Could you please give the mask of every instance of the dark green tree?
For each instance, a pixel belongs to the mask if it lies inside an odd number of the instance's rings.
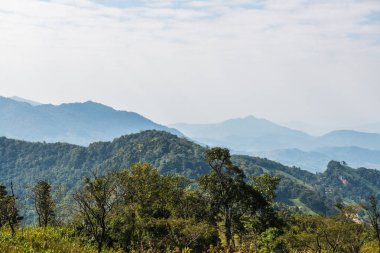
[[[23,218],[23,217],[19,215],[19,211],[17,207],[16,198],[14,195],[13,190],[13,185],[11,185],[12,194],[10,195],[9,196],[5,186],[1,185],[0,186],[0,226],[8,225],[11,230],[13,237],[16,233],[16,229],[20,224],[20,223]]]
[[[356,253],[363,252],[361,249],[366,242],[368,242],[368,235],[366,227],[364,224],[360,224],[348,219],[341,219],[341,217],[326,217],[315,215],[296,215],[291,223],[287,227],[286,233],[280,237],[288,251],[285,252],[329,252]]]
[[[364,205],[363,206],[367,213],[369,218],[370,224],[372,228],[374,236],[378,243],[378,252],[380,253],[380,214],[378,201],[375,195],[370,195],[368,198],[368,204]]]
[[[56,220],[55,209],[56,205],[55,202],[52,197],[51,191],[51,187],[49,183],[45,181],[39,181],[33,188],[32,190],[34,201],[35,210],[38,216],[38,222],[40,227],[44,227],[46,228],[49,224],[51,225],[55,224]]]
[[[190,181],[182,176],[174,175],[161,175],[157,169],[146,163],[138,163],[123,171],[115,174],[117,184],[122,197],[112,213],[112,235],[117,244],[126,251],[131,251],[135,250],[143,252],[147,251],[151,251],[153,246],[158,251],[181,249],[191,247],[198,252],[203,252],[207,250],[209,245],[215,242],[217,235],[214,226],[208,222],[209,218],[207,207],[202,195],[197,192],[189,191]]]
[[[85,180],[83,189],[79,190],[74,193],[73,197],[77,205],[78,211],[84,225],[83,227],[84,231],[94,238],[97,244],[98,252],[101,252],[105,243],[109,238],[109,218],[111,211],[112,211],[117,200],[117,194],[116,187],[114,183],[114,178],[111,176],[107,176],[99,177],[93,174],[93,178],[86,178]]]
[[[252,183],[254,188],[262,194],[267,201],[268,202],[273,203],[274,200],[276,196],[275,192],[280,181],[280,178],[276,176],[273,176],[267,173],[257,176],[253,176],[251,177]]]
[[[211,168],[211,172],[201,177],[200,177],[198,181],[201,188],[208,197],[211,207],[211,209],[215,216],[222,215],[224,224],[224,230],[227,248],[230,249],[234,246],[231,242],[233,231],[240,232],[244,230],[244,226],[242,222],[242,217],[245,215],[252,215],[259,209],[267,205],[267,203],[263,196],[255,189],[245,182],[245,175],[243,171],[232,163],[230,153],[228,149],[216,147],[207,150],[205,156],[205,160]]]

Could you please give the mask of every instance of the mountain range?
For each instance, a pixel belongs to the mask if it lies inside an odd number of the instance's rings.
[[[58,105],[43,104],[17,97],[8,98],[4,97],[0,97],[0,136],[32,141],[61,142],[66,142],[81,145],[87,145],[92,142],[99,141],[106,141],[127,134],[151,129],[162,130],[181,135],[178,131],[156,123],[134,112],[118,111],[110,107],[90,101],[83,103],[70,103]]]
[[[63,200],[70,198],[72,192],[80,186],[85,176],[89,176],[94,171],[101,174],[124,169],[137,162],[146,162],[151,164],[162,173],[173,173],[182,175],[194,180],[199,176],[208,172],[210,168],[204,160],[204,156],[206,148],[184,138],[162,131],[150,130],[117,138],[110,142],[95,142],[86,147],[62,143],[47,143],[22,141],[0,137],[0,182],[8,186],[13,182],[15,193],[25,207],[32,205],[27,200],[28,189],[39,180],[46,180],[52,184],[54,188],[60,188]],[[310,213],[331,214],[335,212],[334,204],[340,201],[361,203],[371,194],[380,195],[380,171],[364,168],[354,169],[343,163],[331,161],[324,172],[315,174],[299,168],[286,166],[271,160],[243,155],[232,155],[232,161],[246,172],[247,176],[259,175],[265,172],[281,177],[277,192],[277,200],[287,205],[295,207]],[[24,208],[28,211],[24,214],[28,223],[33,218],[32,209]]]
[[[244,118],[232,119],[213,124],[174,124],[169,127],[154,122],[134,112],[119,111],[105,105],[89,101],[82,103],[69,103],[58,105],[44,104],[18,97],[5,98],[0,96],[0,136],[30,141],[63,142],[85,146],[97,141],[109,141],[120,136],[147,130],[163,130],[180,136],[184,136],[197,143],[202,145],[227,147],[237,154],[251,155],[269,158],[289,166],[294,165],[313,172],[322,172],[330,160],[344,161],[355,167],[366,167],[380,169],[380,134],[361,132],[350,130],[337,130],[321,136],[313,136],[307,133],[280,125],[265,119],[249,116]]]
[[[171,126],[181,131],[186,136],[202,144],[212,146],[222,146],[230,148],[236,153],[255,155],[275,160],[290,166],[295,165],[311,171],[322,171],[325,167],[328,161],[333,160],[345,161],[355,166],[367,166],[380,169],[380,134],[376,133],[368,133],[349,130],[339,130],[331,132],[321,136],[313,136],[301,131],[288,128],[277,124],[267,120],[250,116],[245,118],[233,119],[213,124],[175,124]]]

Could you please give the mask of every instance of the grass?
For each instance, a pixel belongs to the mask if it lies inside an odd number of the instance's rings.
[[[30,253],[38,252],[55,253],[96,253],[97,251],[95,246],[91,244],[83,238],[75,236],[73,228],[66,227],[61,227],[57,228],[49,227],[45,229],[37,227],[18,228],[16,235],[12,237],[11,232],[4,228],[0,229],[0,252],[9,253],[17,253],[21,252]],[[106,252],[116,252],[114,251],[103,251]]]
[[[311,190],[314,190],[313,186],[312,186],[309,184],[308,184],[301,180],[287,173],[282,171],[276,170],[276,174],[278,174],[288,178],[292,180],[300,185],[301,185]]]
[[[290,200],[294,205],[298,207],[303,211],[310,214],[315,215],[317,214],[313,211],[302,202],[299,198],[294,198],[296,199],[290,199]]]

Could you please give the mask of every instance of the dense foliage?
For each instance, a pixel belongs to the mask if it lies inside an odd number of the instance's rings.
[[[0,182],[9,187],[13,181],[15,194],[23,207],[22,214],[26,223],[32,223],[37,218],[32,202],[28,196],[29,189],[41,180],[49,182],[53,187],[53,195],[60,200],[61,205],[68,201],[75,190],[80,188],[83,178],[91,175],[94,171],[101,175],[130,167],[133,163],[146,162],[150,164],[163,174],[180,174],[192,180],[210,171],[210,167],[204,160],[206,148],[187,140],[165,132],[155,131],[145,131],[138,134],[127,135],[110,142],[98,142],[85,147],[61,143],[50,144],[44,143],[34,143],[4,138],[0,138]],[[332,214],[337,211],[333,207],[336,202],[355,203],[361,203],[370,193],[379,196],[380,188],[380,171],[362,168],[352,169],[342,163],[332,161],[324,173],[314,174],[298,168],[285,166],[269,160],[256,157],[232,155],[231,160],[234,164],[241,168],[248,177],[261,174],[266,172],[281,178],[276,192],[277,196],[276,200],[309,213]],[[58,219],[62,219],[62,211],[67,211],[62,206],[56,213]]]
[[[160,174],[157,169],[146,163],[137,163],[127,169],[101,176],[94,174],[84,179],[82,186],[73,196],[72,201],[73,212],[67,223],[51,223],[45,227],[14,227],[9,223],[2,223],[0,227],[0,252],[198,252],[255,252],[259,253],[282,252],[322,252],[363,253],[378,252],[380,243],[380,209],[375,197],[371,196],[363,207],[337,203],[338,214],[332,216],[308,215],[285,207],[275,202],[276,187],[281,179],[266,173],[252,177],[248,180],[240,180],[246,176],[240,169],[229,160],[229,152],[224,149],[215,148],[206,151],[206,158],[213,170],[196,180],[198,188],[187,178],[172,174]],[[50,189],[45,182],[38,182],[33,189],[43,188]],[[362,211],[369,219],[362,219],[359,215]],[[1,210],[3,215],[13,210]],[[4,196],[8,196],[3,186]]]

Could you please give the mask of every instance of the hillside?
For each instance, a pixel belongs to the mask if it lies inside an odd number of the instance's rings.
[[[76,103],[62,104],[57,106],[49,104],[42,104],[19,98],[9,99],[11,98],[0,97],[0,136],[31,141],[64,142],[82,145],[87,145],[92,142],[97,141],[108,141],[119,136],[151,129],[167,131],[178,135],[182,135],[179,131],[158,124],[134,112],[118,111],[110,107],[97,103],[89,101],[84,103]]]
[[[28,188],[38,180],[46,180],[56,187],[60,185],[64,188],[63,192],[66,197],[82,182],[83,177],[88,175],[95,170],[101,173],[124,169],[137,162],[147,162],[158,168],[161,173],[178,173],[193,179],[209,170],[208,165],[203,162],[205,148],[184,138],[180,138],[167,132],[153,131],[145,131],[140,133],[123,136],[110,142],[97,142],[85,147],[62,143],[35,143],[4,138],[0,138],[0,180],[9,187],[11,181],[13,181],[16,193],[23,202]],[[354,190],[346,189],[347,187],[339,183],[339,175],[345,176],[346,171],[337,172],[331,175],[330,169],[321,174],[314,174],[298,168],[285,166],[269,160],[256,157],[236,155],[233,158],[234,163],[244,169],[247,175],[256,175],[266,172],[280,176],[282,179],[278,189],[278,200],[289,205],[300,206],[300,202],[309,211],[326,214],[334,212],[333,204],[346,198],[359,201],[372,191],[376,193],[380,188],[379,184],[374,184],[369,191],[366,185],[371,173],[379,177],[380,172],[362,168],[357,170],[351,169],[350,173],[355,172]],[[329,195],[330,192],[336,192],[339,194]],[[31,217],[31,213],[27,213],[26,217]],[[326,181],[327,174],[330,179]]]

